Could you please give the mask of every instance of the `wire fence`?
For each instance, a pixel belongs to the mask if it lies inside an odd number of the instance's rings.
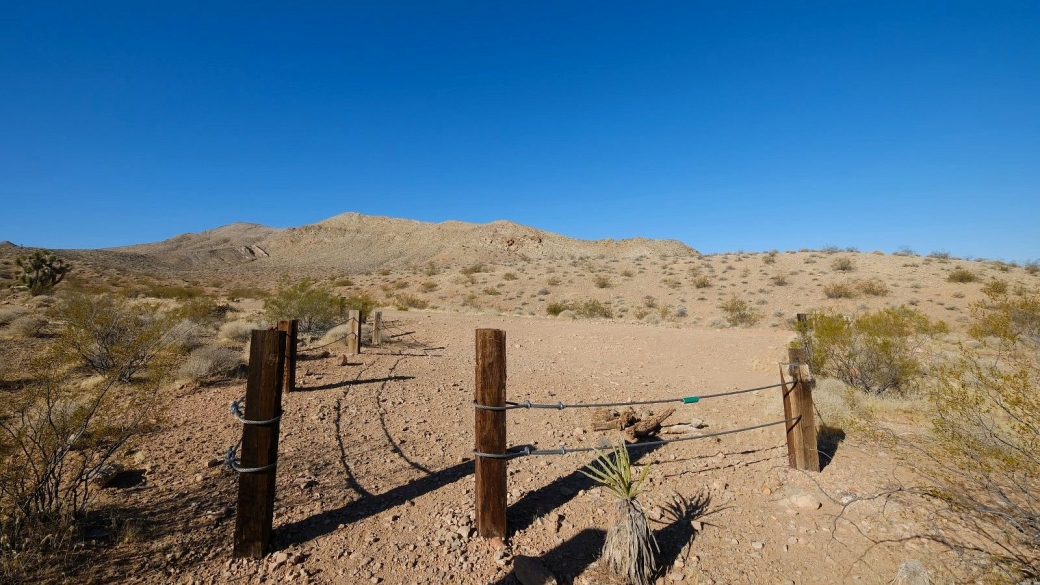
[[[239,440],[237,444],[228,448],[225,454],[225,463],[227,467],[239,473],[258,473],[274,468],[277,462],[277,458],[267,465],[259,467],[243,467],[238,459],[237,453],[242,444],[242,440]],[[278,423],[283,416],[280,414],[272,419],[264,420],[251,420],[245,418],[244,409],[242,405],[246,397],[244,394],[239,400],[231,401],[229,409],[230,414],[236,418],[242,425],[265,426],[272,425]]]
[[[715,432],[693,436],[625,444],[627,450],[663,445],[678,442],[704,439],[754,430],[791,422],[797,422],[801,417],[797,416],[784,419],[741,428]],[[567,448],[562,444],[558,449],[536,450],[526,446],[519,450],[509,451],[503,454],[493,454],[473,450],[473,456],[492,459],[512,459],[529,456],[554,455],[564,455],[570,453],[593,452],[601,452],[600,447]]]
[[[477,410],[502,411],[517,409],[545,409],[562,410],[568,408],[601,408],[675,403],[686,404],[693,404],[705,399],[724,397],[782,387],[785,384],[779,383],[766,386],[693,396],[641,401],[635,401],[600,403],[576,403],[568,404],[561,401],[554,404],[546,403],[533,403],[529,400],[519,402],[507,401],[505,406],[492,406],[482,405],[474,401],[473,405]]]

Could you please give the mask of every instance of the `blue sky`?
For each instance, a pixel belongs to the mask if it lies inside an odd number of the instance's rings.
[[[242,220],[281,227],[309,224],[346,211],[432,221],[505,219],[579,238],[674,237],[704,252],[836,246],[892,251],[900,247],[1021,261],[1040,255],[1040,2],[727,2],[345,2],[277,4],[262,2],[26,2],[5,4],[0,32],[0,240],[56,248],[93,248],[155,241]]]

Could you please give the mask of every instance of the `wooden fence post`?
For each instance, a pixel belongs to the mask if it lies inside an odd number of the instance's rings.
[[[279,422],[264,425],[246,424],[243,428],[240,462],[241,468],[269,468],[261,471],[240,473],[236,525],[234,540],[234,558],[261,558],[265,553],[271,537],[274,505]],[[281,415],[281,399],[285,360],[286,333],[276,330],[253,330],[251,340],[249,367],[246,391],[245,420],[268,421]]]
[[[298,327],[298,320],[292,320],[290,321],[279,321],[277,328],[278,330],[286,333],[286,344],[283,387],[283,392],[291,392],[295,390],[295,375],[297,355]]]
[[[486,538],[506,537],[506,513],[507,503],[506,460],[476,456],[475,461],[475,502],[477,531],[479,536]],[[476,370],[475,399],[478,406],[504,407],[506,400],[506,331],[492,329],[476,329]],[[477,408],[475,412],[475,451],[491,454],[504,454],[506,449],[506,410],[488,410]]]
[[[375,311],[374,313],[372,339],[372,344],[375,346],[381,346],[382,336],[382,311]]]
[[[812,391],[815,386],[815,380],[805,360],[805,349],[800,347],[789,348],[789,372],[794,379],[793,387],[789,388],[784,383],[783,390],[785,418],[798,418],[798,420],[786,423],[789,465],[797,469],[820,472],[819,456]]]
[[[350,329],[350,333],[347,339],[347,345],[348,353],[357,354],[361,353],[361,331],[360,310],[350,310],[348,322]]]

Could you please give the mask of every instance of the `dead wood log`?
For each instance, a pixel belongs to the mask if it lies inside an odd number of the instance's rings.
[[[626,430],[626,438],[631,442],[650,435],[655,435],[660,431],[662,422],[675,412],[675,408],[670,408],[662,412],[645,420],[639,422],[633,425]]]

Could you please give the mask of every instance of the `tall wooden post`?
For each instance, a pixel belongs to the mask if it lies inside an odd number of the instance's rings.
[[[240,459],[242,469],[270,468],[260,471],[240,473],[236,525],[234,540],[234,558],[260,558],[265,554],[272,532],[279,425],[278,421],[267,424],[244,424]],[[251,339],[249,367],[246,391],[245,419],[252,421],[269,421],[281,415],[281,399],[285,359],[286,333],[276,330],[253,330]]]
[[[507,503],[506,460],[476,456],[475,465],[475,501],[477,531],[479,536],[486,538],[506,537],[506,511]],[[506,400],[506,331],[491,329],[477,329],[476,334],[475,402],[478,406],[504,407]],[[491,454],[504,454],[506,449],[506,410],[483,410],[478,407],[475,412],[475,451]]]
[[[361,350],[361,323],[359,310],[350,310],[348,322],[350,329],[350,334],[348,335],[347,342],[348,353],[355,354],[359,354]]]
[[[382,336],[382,311],[375,311],[374,313],[372,339],[372,344],[375,346],[381,346]]]
[[[793,387],[789,389],[785,383],[783,387],[785,418],[797,418],[797,420],[787,423],[787,436],[789,464],[796,469],[815,471],[820,471],[819,457],[812,392],[815,386],[815,380],[805,360],[805,348],[789,348],[789,372],[794,379]]]
[[[286,333],[286,344],[283,387],[283,392],[291,392],[295,390],[295,376],[297,353],[298,331],[298,320],[292,320],[290,321],[279,321],[277,328],[278,330]]]

